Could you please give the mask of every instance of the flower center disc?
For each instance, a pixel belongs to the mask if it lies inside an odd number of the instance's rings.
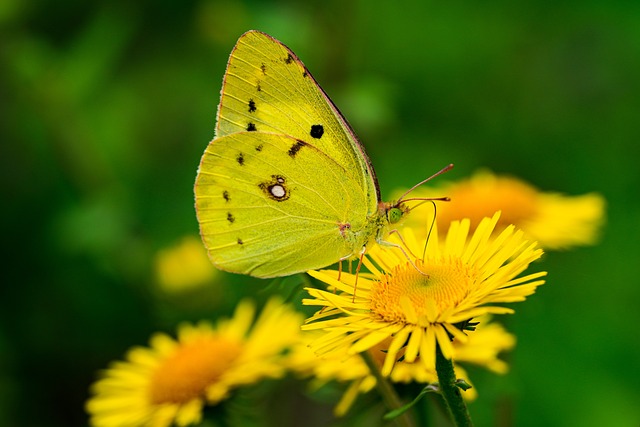
[[[410,263],[396,267],[391,274],[387,274],[379,281],[374,283],[371,293],[371,311],[382,320],[388,322],[415,323],[426,324],[433,316],[457,305],[468,293],[471,286],[475,279],[475,274],[470,268],[456,258],[448,260],[428,260],[424,263],[418,261],[417,266],[422,272],[418,272]]]
[[[150,399],[154,404],[167,403],[185,403],[203,394],[206,388],[217,380],[229,367],[239,354],[241,349],[238,343],[218,338],[208,338],[199,340],[180,346],[173,355],[166,359],[157,369],[151,380],[150,389]]]

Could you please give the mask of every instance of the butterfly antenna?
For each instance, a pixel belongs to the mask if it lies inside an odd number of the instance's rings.
[[[423,249],[422,260],[424,263],[426,256],[426,252],[429,241],[436,222],[437,212],[437,206],[434,201],[431,201],[434,211],[434,215],[430,225]]]
[[[415,185],[408,190],[400,197],[396,203],[397,206],[402,202],[414,200],[432,200],[447,201],[450,199],[447,197],[435,198],[423,199],[425,198],[404,199],[407,195],[420,186],[434,178],[447,172],[453,168],[454,164],[449,164],[431,176]]]

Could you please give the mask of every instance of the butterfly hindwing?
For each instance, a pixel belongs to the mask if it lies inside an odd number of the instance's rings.
[[[300,271],[300,264],[306,269],[320,268],[352,254],[352,247],[341,231],[341,225],[347,224],[357,229],[363,227],[366,220],[366,195],[343,166],[314,146],[286,135],[255,132],[241,132],[217,138],[209,145],[202,159],[196,184],[196,204],[202,236],[213,262],[221,269],[264,277],[282,276]]]

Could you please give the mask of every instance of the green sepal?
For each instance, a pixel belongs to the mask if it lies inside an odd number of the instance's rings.
[[[464,391],[466,391],[472,388],[472,386],[463,379],[457,379],[453,384]]]

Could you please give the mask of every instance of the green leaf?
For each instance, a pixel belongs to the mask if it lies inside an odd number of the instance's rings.
[[[391,420],[401,415],[408,410],[414,406],[422,397],[428,393],[432,392],[439,393],[439,386],[436,384],[429,384],[423,388],[419,394],[409,403],[401,407],[387,413],[382,418],[386,420]]]

